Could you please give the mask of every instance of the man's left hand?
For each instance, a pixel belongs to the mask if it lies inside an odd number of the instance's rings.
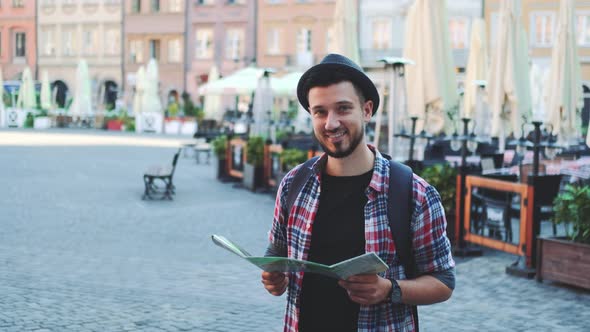
[[[345,280],[341,280],[338,282],[340,286],[346,289],[351,300],[362,305],[370,305],[379,303],[387,298],[391,289],[391,281],[374,274],[369,275],[358,275],[352,276]]]

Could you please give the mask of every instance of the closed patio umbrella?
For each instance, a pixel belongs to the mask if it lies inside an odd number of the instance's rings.
[[[221,121],[224,113],[222,109],[221,96],[217,94],[205,94],[204,99],[203,112],[204,110],[204,117],[207,119],[212,119],[217,121]],[[212,66],[209,72],[208,77],[207,84],[215,82],[219,79],[219,72],[216,66]]]
[[[356,63],[359,63],[358,30],[358,20],[357,16],[358,10],[356,0],[336,0],[334,16],[334,32],[335,42],[334,53],[338,53],[344,55]]]
[[[520,1],[503,1],[501,5],[496,46],[491,55],[491,64],[488,82],[488,103],[492,114],[491,135],[500,139],[500,150],[503,151],[505,138],[508,133],[513,132],[515,136],[520,137],[522,122],[530,119],[531,99],[530,92],[528,46],[525,33],[520,21]]]
[[[259,78],[257,88],[255,91],[253,103],[253,117],[254,123],[250,134],[257,136],[262,136],[267,138],[268,128],[273,105],[273,93],[271,88],[270,75],[270,71],[265,71],[262,77]]]
[[[71,116],[84,117],[88,116],[92,114],[91,93],[90,81],[88,71],[88,66],[86,61],[82,59],[79,61],[76,72],[76,86],[73,99],[70,110]]]
[[[163,109],[159,93],[159,77],[158,66],[156,60],[152,58],[148,63],[146,71],[145,78],[144,91],[142,97],[142,105],[141,112],[157,112],[161,113]]]
[[[16,104],[16,108],[21,108],[27,110],[31,110],[35,108],[37,103],[36,98],[34,83],[32,77],[31,72],[28,66],[24,68],[22,73],[21,84],[18,93]]]
[[[462,117],[477,119],[478,117],[476,113],[478,85],[476,85],[476,81],[484,80],[487,78],[488,68],[488,61],[487,42],[485,36],[485,22],[479,18],[475,18],[472,23],[468,59],[464,84],[463,110]],[[478,125],[484,125],[482,124],[478,123]]]
[[[548,118],[547,122],[553,126],[553,134],[558,135],[558,142],[562,144],[575,145],[580,135],[581,123],[580,110],[583,104],[583,94],[580,74],[581,72],[575,35],[575,23],[572,0],[561,0],[560,4],[559,21],[555,42],[553,46],[551,62],[548,95],[546,97]]]
[[[40,100],[41,108],[45,110],[49,110],[52,108],[51,95],[51,91],[48,74],[47,70],[43,70],[42,73],[42,81],[40,95]]]
[[[136,117],[140,115],[142,111],[142,101],[146,83],[145,70],[143,66],[140,66],[136,74],[135,83],[135,90],[133,100],[133,112]]]
[[[452,127],[447,120],[447,113],[456,113],[458,102],[458,97],[455,70],[449,40],[447,11],[446,1],[416,0],[409,10],[406,25],[406,31],[403,57],[415,61],[415,66],[406,66],[406,87],[408,116],[417,116],[425,121],[424,127],[430,134],[436,134]],[[418,130],[422,129],[419,122]],[[428,114],[425,113],[428,106]]]

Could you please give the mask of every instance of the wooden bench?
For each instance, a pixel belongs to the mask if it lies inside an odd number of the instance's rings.
[[[153,199],[155,194],[161,194],[161,199],[166,199],[172,200],[173,197],[171,196],[175,194],[175,187],[173,183],[173,177],[181,150],[179,148],[174,156],[171,165],[152,166],[144,173],[143,177],[145,189],[142,199]],[[164,185],[163,191],[159,190],[158,186],[155,184],[155,180],[160,180]]]

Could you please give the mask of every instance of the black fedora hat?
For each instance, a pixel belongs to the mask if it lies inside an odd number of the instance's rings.
[[[334,71],[338,71],[346,74],[351,82],[361,90],[366,100],[371,100],[373,103],[373,115],[378,108],[380,100],[378,91],[373,82],[363,71],[361,67],[346,57],[338,54],[329,54],[318,64],[308,69],[301,77],[298,83],[297,90],[297,96],[300,103],[308,113],[309,109],[308,93],[311,88],[315,86],[308,82],[312,76],[320,75]]]

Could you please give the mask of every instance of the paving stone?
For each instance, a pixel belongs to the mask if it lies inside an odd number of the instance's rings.
[[[259,282],[260,274],[255,267],[216,247],[210,240],[210,234],[222,234],[235,241],[254,254],[262,254],[265,248],[275,200],[269,195],[252,193],[215,180],[215,165],[196,164],[194,159],[180,158],[175,176],[176,195],[173,201],[142,201],[142,171],[150,165],[169,162],[177,149],[163,146],[179,142],[178,137],[148,136],[159,141],[152,146],[138,146],[130,140],[127,145],[107,146],[20,146],[15,141],[10,146],[11,133],[24,133],[33,141],[39,132],[28,131],[0,130],[0,210],[0,331],[42,330],[87,332],[92,331],[232,331],[281,331],[286,298],[267,295]],[[457,258],[457,287],[451,299],[445,303],[420,307],[420,323],[423,331],[580,331],[586,329],[590,320],[590,293],[550,282],[538,282],[506,275],[504,269],[517,257],[485,249],[483,257],[466,259]],[[43,134],[74,138],[71,134],[95,137],[137,137],[133,135],[98,131],[48,130]]]

